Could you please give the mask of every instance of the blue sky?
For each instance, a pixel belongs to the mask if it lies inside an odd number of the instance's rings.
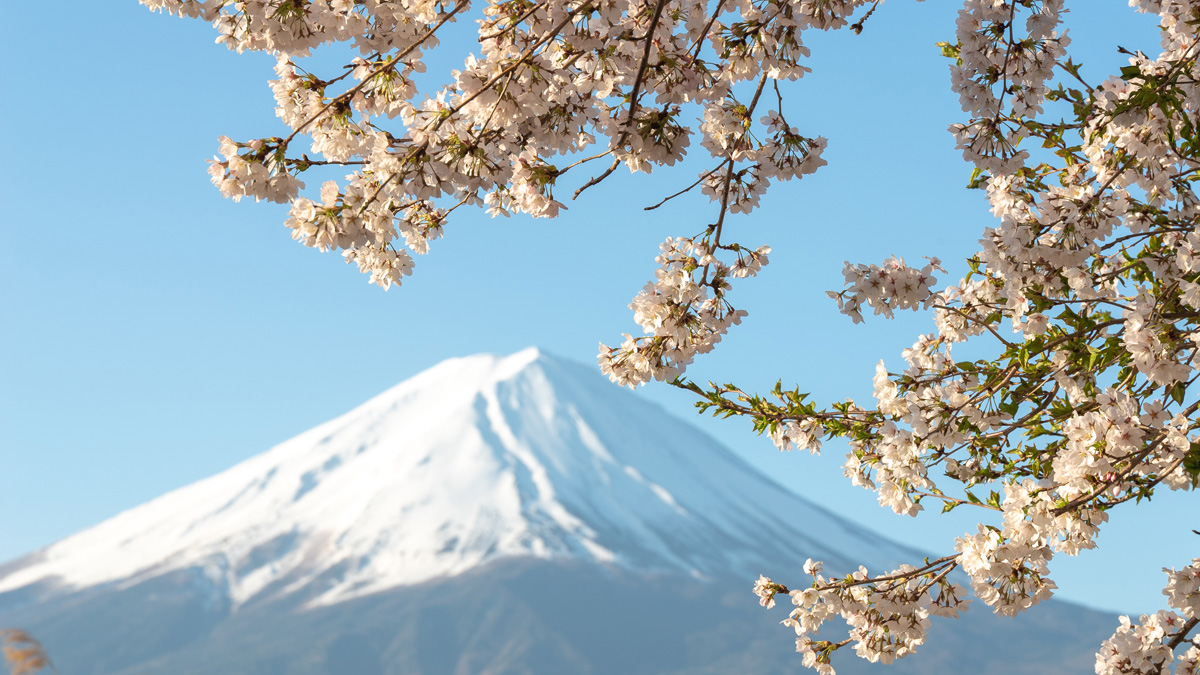
[[[557,220],[494,219],[461,209],[403,287],[384,293],[336,257],[291,242],[281,206],[225,201],[208,182],[205,160],[215,154],[218,134],[244,139],[279,133],[268,86],[273,59],[260,54],[237,55],[215,44],[208,24],[152,14],[134,2],[62,1],[50,12],[36,2],[9,6],[10,31],[0,50],[0,74],[8,90],[0,104],[6,160],[0,167],[0,282],[4,288],[0,337],[0,511],[8,515],[0,533],[0,560],[18,556],[177,487],[210,475],[335,415],[444,358],[480,352],[508,353],[533,344],[573,360],[593,362],[598,341],[614,342],[634,325],[626,305],[652,273],[657,244],[666,236],[694,234],[715,216],[705,197],[683,198],[650,213],[642,208],[694,181],[698,163],[633,177],[621,173],[586,194]],[[961,118],[936,41],[953,39],[954,3],[895,1],[882,5],[861,36],[839,33],[808,38],[814,72],[790,89],[786,113],[803,134],[828,136],[827,167],[800,182],[773,186],[758,211],[729,221],[739,242],[774,246],[770,267],[734,292],[751,317],[691,374],[765,390],[779,377],[823,399],[868,398],[875,361],[899,367],[899,351],[932,325],[923,314],[853,326],[823,294],[841,285],[841,263],[938,255],[956,272],[990,218],[981,194],[963,189],[968,173],[945,127]],[[1194,497],[1168,494],[1152,503],[1116,511],[1095,552],[1054,562],[1061,597],[1104,609],[1143,613],[1161,607],[1162,566],[1183,566],[1196,554]],[[966,513],[905,519],[878,508],[872,496],[840,477],[841,448],[831,444],[821,458],[781,454],[739,422],[694,417],[689,396],[660,384],[640,392],[698,425],[792,488],[881,532],[937,553],[949,552],[954,536],[975,528]],[[1124,64],[1114,45],[1153,52],[1158,44],[1153,22],[1116,3],[1069,1],[1073,53],[1093,82]]]

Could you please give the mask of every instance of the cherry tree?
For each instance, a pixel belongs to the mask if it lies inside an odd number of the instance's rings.
[[[714,203],[715,220],[664,240],[653,278],[629,305],[642,332],[599,350],[600,368],[617,384],[633,387],[658,379],[695,392],[702,410],[747,418],[781,450],[820,450],[822,442],[839,437],[849,444],[844,474],[897,513],[915,516],[928,504],[996,512],[941,555],[892,569],[826,576],[820,561],[807,561],[801,579],[758,579],[753,590],[767,609],[787,597],[800,660],[820,673],[833,673],[832,655],[846,646],[868,661],[892,662],[923,645],[933,616],[957,617],[972,596],[998,613],[1013,616],[1053,596],[1052,559],[1090,549],[1113,507],[1129,508],[1161,489],[1191,490],[1200,474],[1200,400],[1194,385],[1200,364],[1200,202],[1190,185],[1200,179],[1199,1],[1130,0],[1134,10],[1159,15],[1162,39],[1159,54],[1128,53],[1128,65],[1103,82],[1087,82],[1070,56],[1061,0],[964,0],[953,39],[942,44],[965,117],[949,130],[973,171],[969,185],[986,192],[994,217],[963,279],[938,287],[939,260],[911,266],[901,259],[844,266],[845,287],[828,295],[851,321],[908,310],[931,313],[935,328],[903,352],[906,371],[876,370],[873,402],[821,404],[781,384],[765,394],[686,379],[685,369],[747,314],[731,304],[730,287],[768,264],[769,246],[737,243],[726,216],[752,212],[771,183],[799,179],[822,167],[826,139],[788,123],[780,83],[805,75],[806,31],[863,30],[880,3],[866,0],[494,0],[473,8],[469,0],[140,0],[152,9],[211,21],[230,49],[271,52],[278,60],[272,87],[286,134],[242,141],[222,138],[209,174],[224,196],[288,203],[291,235],[306,246],[337,251],[383,288],[400,284],[462,206],[550,219],[558,214],[564,189],[578,194],[601,183],[622,165],[638,173],[677,163],[696,137],[710,159],[692,184],[664,201],[697,191]],[[1121,623],[1096,654],[1096,673],[1195,673],[1200,667],[1200,562],[1167,568],[1166,609]],[[413,82],[448,23],[471,19],[478,23],[478,44],[438,91],[420,91]],[[312,50],[335,43],[357,54],[336,72],[315,73]],[[310,193],[302,177],[316,166],[347,172]],[[982,358],[955,361],[951,350],[967,342]]]

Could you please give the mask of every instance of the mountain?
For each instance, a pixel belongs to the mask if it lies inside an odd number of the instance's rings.
[[[481,355],[442,362],[350,411],[211,478],[186,486],[0,568],[0,625],[20,625],[40,634],[64,673],[378,673],[791,672],[799,668],[779,613],[758,609],[748,586],[762,572],[788,579],[809,556],[836,570],[865,564],[874,571],[921,559],[924,554],[882,538],[792,494],[695,429],[601,378],[594,370],[529,349],[504,357]],[[967,622],[949,622],[915,660],[898,670],[964,666],[983,672],[1022,672],[1020,663],[974,658],[959,647],[1004,636],[1028,645],[1022,656],[1034,672],[1076,672],[1115,624],[1110,617],[1057,602],[1026,623],[1004,622],[976,610]]]

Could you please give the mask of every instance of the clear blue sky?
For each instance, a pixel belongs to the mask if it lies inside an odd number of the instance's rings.
[[[280,133],[268,87],[273,59],[260,54],[237,55],[215,44],[208,24],[152,14],[134,2],[66,0],[53,4],[13,3],[0,56],[4,161],[0,166],[0,282],[4,288],[0,334],[0,560],[26,553],[164,492],[210,475],[337,414],[444,358],[479,352],[511,352],[534,343],[567,358],[592,363],[598,341],[612,342],[634,326],[626,305],[652,272],[657,244],[667,235],[693,234],[714,217],[706,198],[681,199],[652,213],[640,209],[694,181],[698,164],[631,178],[623,174],[592,190],[555,221],[500,220],[461,210],[403,288],[384,293],[334,256],[303,248],[289,239],[282,206],[224,201],[208,182],[205,160],[215,154],[218,134],[243,139]],[[767,389],[779,376],[826,400],[869,397],[873,366],[880,357],[897,367],[900,350],[931,325],[924,315],[853,326],[823,294],[840,286],[842,261],[877,262],[889,256],[937,255],[957,269],[991,219],[980,194],[963,189],[968,172],[945,128],[961,118],[936,41],[953,38],[954,3],[895,1],[882,6],[859,38],[843,32],[811,39],[813,73],[791,89],[787,115],[805,134],[829,137],[828,167],[800,182],[775,186],[756,213],[731,221],[740,242],[773,245],[772,263],[759,278],[742,283],[735,297],[752,314],[692,375]],[[1162,566],[1182,566],[1196,554],[1194,497],[1173,495],[1115,513],[1097,551],[1055,562],[1060,596],[1100,608],[1143,613],[1161,607]],[[915,520],[894,516],[840,476],[841,450],[832,444],[821,458],[780,454],[740,422],[695,418],[688,396],[659,384],[641,392],[708,431],[793,489],[894,537],[942,554],[973,524],[966,517],[928,514]],[[1152,21],[1114,2],[1069,2],[1075,55],[1094,82],[1124,64],[1114,45],[1153,51],[1158,45]]]

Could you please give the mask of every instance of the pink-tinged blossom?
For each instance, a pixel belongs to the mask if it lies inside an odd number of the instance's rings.
[[[824,438],[847,438],[844,474],[895,513],[915,516],[927,507],[988,509],[991,520],[956,541],[953,555],[880,573],[826,579],[817,561],[802,565],[812,584],[789,591],[762,575],[752,588],[765,608],[786,591],[801,664],[833,674],[831,655],[844,646],[872,663],[903,658],[925,643],[934,616],[958,616],[968,596],[948,575],[965,572],[975,596],[999,614],[1015,615],[1053,595],[1052,558],[1092,549],[1110,511],[1164,489],[1193,490],[1197,431],[1194,383],[1200,361],[1200,200],[1193,190],[1200,168],[1191,140],[1200,106],[1200,48],[1193,0],[1132,0],[1131,7],[1159,17],[1160,53],[1129,53],[1126,68],[1091,87],[1075,80],[1062,0],[963,0],[952,41],[943,44],[963,116],[949,129],[994,217],[961,275],[939,289],[937,257],[916,268],[895,255],[879,264],[845,263],[843,289],[828,294],[855,324],[868,309],[888,320],[901,310],[930,312],[933,324],[892,365],[880,360],[872,378],[874,409],[847,400],[824,408],[780,383],[771,399],[724,386],[678,381],[719,413],[749,417],[778,449],[819,451]],[[228,49],[266,52],[277,59],[271,87],[280,135],[241,142],[222,136],[208,172],[223,196],[289,204],[285,225],[304,246],[337,252],[384,289],[400,284],[460,207],[479,208],[494,216],[559,217],[570,194],[582,198],[621,167],[644,174],[676,165],[696,142],[709,163],[656,207],[669,208],[673,199],[708,199],[714,215],[662,243],[651,278],[629,304],[636,330],[597,352],[600,369],[621,387],[682,378],[696,357],[713,349],[748,313],[733,304],[732,286],[767,266],[771,248],[738,244],[745,220],[775,184],[808,176],[825,165],[826,139],[788,121],[781,80],[797,80],[810,71],[805,31],[854,28],[882,20],[871,0],[613,2],[578,0],[477,4],[478,49],[429,91],[415,85],[442,30],[472,10],[469,2],[320,0],[141,0],[149,9],[210,21]],[[1122,623],[1097,654],[1096,673],[1158,673],[1174,658],[1167,646],[1200,611],[1199,559],[1179,570],[1168,568],[1167,610]],[[357,52],[341,70],[322,74],[310,54],[335,43]],[[1179,653],[1175,673],[1196,673],[1200,650],[1194,645]],[[310,191],[299,175],[313,169],[336,172]],[[844,624],[844,639],[818,639],[817,630]]]

